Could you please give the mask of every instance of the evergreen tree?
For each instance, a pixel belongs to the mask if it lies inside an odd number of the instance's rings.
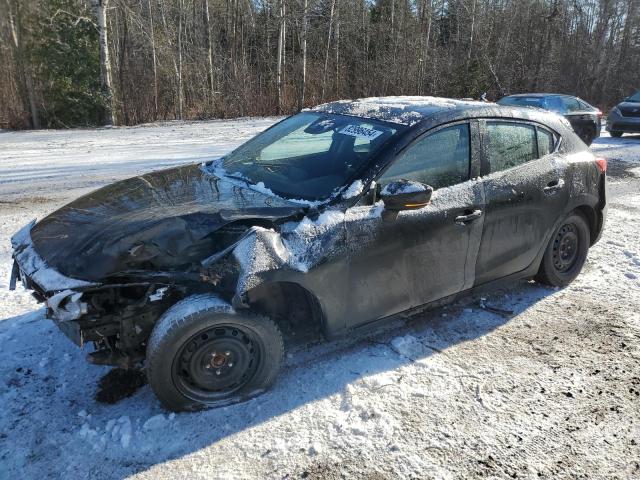
[[[32,50],[33,65],[37,65],[37,73],[42,83],[43,124],[50,128],[101,125],[105,112],[105,100],[100,89],[100,69],[98,51],[98,33],[90,12],[84,3],[73,0],[48,0],[42,4],[42,15],[33,36],[37,41]]]

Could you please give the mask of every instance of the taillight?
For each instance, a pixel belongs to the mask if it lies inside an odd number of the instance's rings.
[[[602,119],[603,115],[603,112],[599,110],[595,112],[597,113],[596,114],[599,119]]]
[[[595,160],[595,162],[601,172],[602,173],[606,173],[607,167],[607,161],[605,158],[601,157],[597,157]]]

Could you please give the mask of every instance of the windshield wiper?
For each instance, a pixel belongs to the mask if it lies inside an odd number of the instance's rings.
[[[225,172],[223,175],[223,177],[235,180],[239,180],[247,184],[248,185],[256,185],[244,176],[229,174]]]

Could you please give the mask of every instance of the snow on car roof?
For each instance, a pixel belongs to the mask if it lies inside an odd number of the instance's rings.
[[[372,97],[353,100],[344,100],[323,104],[310,110],[315,111],[347,115],[380,120],[410,126],[415,124],[430,116],[445,110],[451,110],[463,107],[486,107],[488,103],[476,101],[470,101],[428,96],[391,96],[387,97]]]
[[[571,95],[558,93],[521,93],[517,94],[513,94],[506,97],[536,97],[534,98],[551,97],[556,96],[567,97],[578,98]]]

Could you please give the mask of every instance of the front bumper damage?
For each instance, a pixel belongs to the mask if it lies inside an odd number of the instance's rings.
[[[14,289],[17,275],[23,283],[33,283],[37,292],[44,294],[66,290],[91,287],[99,285],[98,283],[67,277],[49,266],[46,262],[38,253],[34,247],[30,232],[35,224],[35,220],[33,220],[14,235],[11,240],[13,249],[14,267],[10,284]]]
[[[19,280],[26,290],[30,290],[35,299],[46,306],[46,316],[73,342],[82,348],[86,342],[94,342],[98,351],[88,354],[88,360],[92,363],[115,364],[125,367],[140,358],[139,346],[148,334],[159,314],[173,298],[172,294],[167,292],[168,285],[154,282],[142,283],[104,284],[68,277],[50,266],[35,249],[30,233],[35,221],[24,227],[12,237],[13,256],[14,262],[9,287],[14,291]]]
[[[80,318],[88,312],[88,304],[82,300],[83,289],[100,286],[99,284],[78,279],[68,277],[50,267],[34,248],[30,233],[32,228],[35,224],[35,220],[25,226],[12,237],[13,256],[14,262],[9,286],[11,290],[16,290],[18,279],[27,290],[31,290],[34,297],[40,302],[46,305],[47,318],[52,319],[60,329],[66,335],[75,343],[81,347],[84,343],[79,325],[74,321]]]

